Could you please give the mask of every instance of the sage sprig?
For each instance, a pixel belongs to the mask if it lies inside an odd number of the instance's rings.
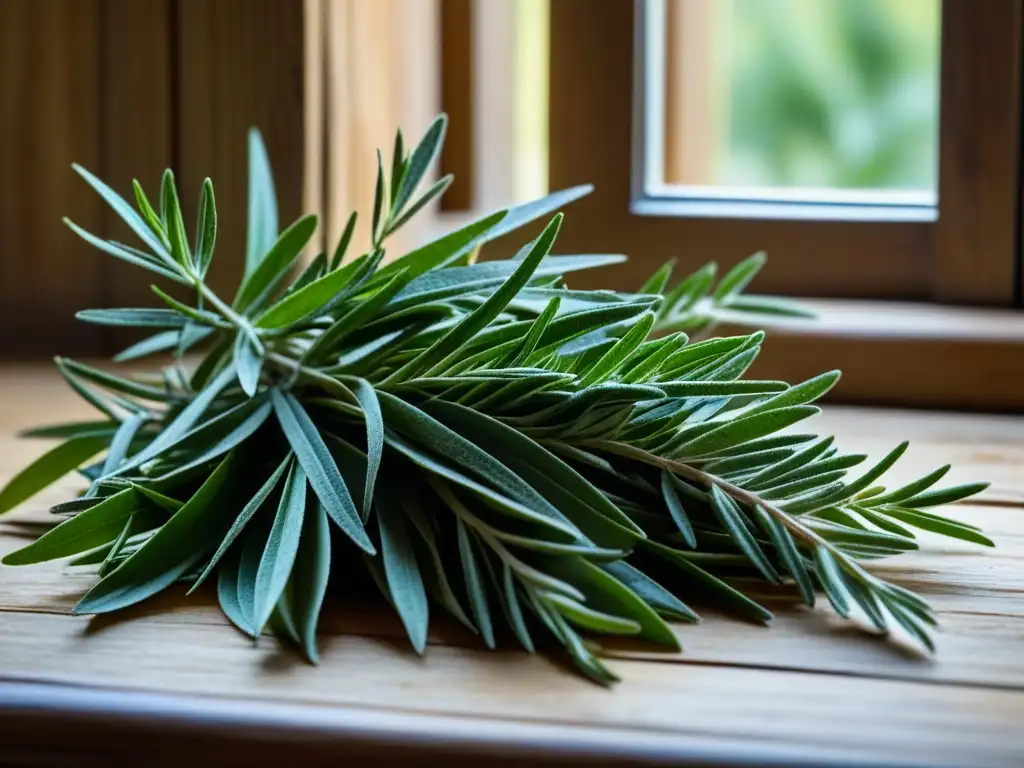
[[[203,182],[198,226],[190,246],[172,174],[165,174],[156,211],[136,181],[136,208],[83,168],[77,170],[138,235],[142,248],[101,239],[68,222],[73,231],[110,255],[195,290],[194,306],[153,287],[162,307],[83,310],[84,322],[152,329],[154,333],[116,356],[120,362],[168,352],[174,361],[154,375],[121,375],[59,358],[59,372],[100,414],[99,420],[37,428],[28,435],[62,441],[0,490],[0,513],[10,510],[72,470],[89,482],[79,497],[52,509],[61,522],[3,562],[14,566],[73,556],[72,564],[98,569],[98,580],[76,607],[76,613],[104,613],[138,603],[174,584],[214,584],[224,613],[241,631],[256,637],[267,627],[317,661],[316,629],[334,563],[359,564],[395,608],[417,653],[425,651],[431,614],[447,612],[492,647],[513,639],[531,653],[546,640],[560,644],[583,674],[602,684],[614,682],[594,637],[619,634],[678,649],[669,621],[698,621],[690,599],[712,604],[745,620],[767,622],[772,615],[742,590],[739,577],[789,585],[810,605],[820,589],[837,612],[882,635],[897,634],[929,650],[934,616],[922,598],[869,572],[865,562],[917,548],[914,528],[991,546],[980,530],[930,511],[979,492],[984,483],[936,488],[948,466],[893,491],[877,484],[906,445],[857,475],[865,456],[840,453],[831,440],[795,430],[839,377],[834,371],[795,385],[742,378],[760,350],[764,333],[704,339],[717,321],[740,313],[750,322],[803,312],[785,301],[743,293],[765,261],[758,253],[717,280],[713,263],[672,285],[673,263],[664,264],[637,292],[572,290],[563,276],[622,260],[618,255],[553,255],[564,206],[590,190],[582,186],[492,214],[399,257],[388,259],[389,237],[448,187],[449,177],[420,190],[445,137],[443,115],[409,153],[399,133],[389,164],[381,156],[368,247],[353,257],[355,213],[333,251],[302,260],[317,223],[308,215],[280,232],[270,165],[259,133],[250,134],[249,221],[244,275],[232,300],[220,298],[204,279],[215,251],[217,215],[212,182]],[[481,245],[537,219],[548,223],[511,261],[476,262]],[[199,344],[204,350],[194,366],[183,357]]]

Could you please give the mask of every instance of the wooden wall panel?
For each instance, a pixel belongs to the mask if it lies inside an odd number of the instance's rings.
[[[175,167],[189,230],[193,228],[201,180],[208,175],[215,181],[220,223],[213,284],[225,293],[233,292],[244,257],[246,205],[246,132],[253,125],[264,132],[276,176],[282,226],[300,215],[303,199],[305,114],[304,3],[284,0],[2,0],[0,10],[0,229],[5,234],[0,259],[0,324],[15,331],[0,335],[2,357],[108,353],[125,342],[125,335],[76,323],[74,311],[87,307],[155,304],[148,288],[151,276],[89,248],[59,223],[65,214],[90,231],[137,245],[133,235],[69,167],[73,161],[83,164],[131,200],[131,178],[139,178],[156,200],[163,168]]]
[[[244,264],[247,182],[247,131],[251,125],[260,128],[267,144],[277,188],[280,224],[285,227],[301,214],[304,188],[303,179],[304,80],[303,67],[304,3],[281,0],[177,0],[177,124],[179,151],[176,164],[186,221],[193,222],[203,177],[213,179],[218,211],[217,253],[210,274],[215,290],[232,295]]]
[[[1021,180],[1020,144],[1022,23],[1024,2],[1013,0],[986,3],[975,0],[943,0],[943,44],[941,89],[940,209],[936,240],[935,298],[941,301],[1008,306],[1013,302],[1017,280],[1019,195]]]
[[[96,106],[99,94],[97,0],[10,0],[0,3],[0,231],[3,235],[0,253],[0,359],[44,354],[96,352],[100,341],[99,330],[75,322],[74,311],[93,305],[101,298],[103,256],[92,250],[60,223],[65,214],[87,229],[100,229],[100,201],[69,167],[74,160],[96,171],[100,167],[99,115]]]
[[[446,141],[440,160],[442,174],[454,174],[455,180],[442,199],[441,206],[443,210],[467,210],[473,205],[474,175],[473,162],[474,150],[473,97],[475,68],[472,54],[473,0],[441,0],[440,8],[441,26],[441,105],[450,118]]]
[[[158,199],[163,170],[174,165],[174,136],[172,63],[174,51],[171,0],[101,0],[100,56],[102,133],[101,140],[101,177],[128,200],[133,200],[132,179],[137,177],[152,202]],[[169,286],[151,273],[106,256],[103,262],[101,287],[104,306],[158,306],[160,301],[148,290],[151,283],[160,282],[165,289]],[[103,231],[105,236],[138,246],[137,238],[110,208],[103,206]],[[104,351],[114,351],[143,335],[140,331],[110,328],[103,331]]]

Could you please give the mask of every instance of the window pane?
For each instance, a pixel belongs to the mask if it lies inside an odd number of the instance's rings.
[[[745,195],[802,190],[876,190],[935,193],[937,174],[940,0],[665,0],[665,113],[664,181],[670,184],[739,188]]]

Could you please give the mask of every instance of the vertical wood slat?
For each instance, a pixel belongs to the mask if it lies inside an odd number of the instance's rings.
[[[974,0],[944,0],[942,21],[941,130],[939,175],[940,215],[937,225],[935,272],[935,294],[939,301],[1009,305],[1015,294],[1020,178],[1021,43],[1022,1],[978,2]]]
[[[326,0],[326,109],[329,138],[326,149],[325,230],[329,249],[335,244],[352,210],[360,213],[353,246],[359,253],[368,246],[373,197],[377,171],[376,149],[381,150],[385,170],[389,171],[395,130],[401,126],[409,148],[417,142],[435,114],[439,96],[437,71],[439,11],[435,3],[418,0]],[[399,255],[404,247],[419,242],[425,222],[436,207],[436,202],[388,239],[388,255]]]
[[[721,122],[720,102],[724,101],[717,87],[723,80],[716,77],[716,0],[667,0],[666,78],[665,181],[676,184],[710,185],[715,183],[715,151],[724,126]]]
[[[441,206],[443,210],[469,210],[474,202],[474,138],[478,129],[474,123],[473,10],[473,0],[440,0],[441,32],[441,104],[449,119],[447,138],[440,160],[442,174],[454,174],[455,180],[442,199]]]
[[[99,171],[100,157],[99,121],[95,105],[99,97],[97,0],[24,0],[0,2],[0,176],[0,230],[3,234],[0,273],[0,360],[21,356],[96,352],[100,341],[99,329],[75,322],[74,311],[94,304],[101,295],[103,257],[60,224],[64,214],[92,232],[100,226],[101,205],[70,167],[74,161]]]
[[[210,270],[211,285],[229,299],[238,283],[244,263],[247,204],[247,129],[258,126],[267,145],[276,184],[279,220],[283,229],[302,213],[304,190],[304,3],[281,0],[177,0],[177,113],[175,125],[178,133],[177,176],[186,222],[194,222],[202,181],[208,175],[214,182],[218,214],[216,256]]]
[[[322,216],[325,206],[325,166],[327,139],[326,106],[326,8],[327,0],[304,0],[304,136],[304,176],[303,213],[312,212],[321,216],[320,224],[308,249],[315,252],[326,250],[327,239],[325,233],[327,223]]]
[[[134,202],[131,179],[138,178],[152,203],[157,204],[163,170],[174,166],[173,75],[174,45],[171,0],[100,0],[100,58],[101,96],[99,106],[102,122],[100,177],[128,200]],[[158,302],[149,289],[150,284],[159,282],[164,289],[171,287],[151,273],[103,254],[102,306],[153,306]],[[138,246],[137,238],[111,209],[103,204],[103,236]],[[103,351],[112,352],[145,335],[136,330],[104,328]]]

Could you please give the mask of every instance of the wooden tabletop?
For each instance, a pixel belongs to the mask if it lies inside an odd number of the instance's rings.
[[[92,579],[59,563],[0,571],[0,763],[117,759],[159,764],[206,757],[224,764],[282,760],[333,765],[341,758],[387,758],[405,765],[418,758],[474,763],[485,755],[531,764],[575,758],[681,764],[1024,766],[1024,418],[859,409],[834,407],[818,418],[817,429],[835,433],[844,448],[876,455],[905,437],[913,444],[895,480],[952,461],[951,480],[988,479],[994,484],[976,503],[954,506],[948,514],[982,526],[998,545],[994,551],[929,538],[922,549],[876,567],[886,576],[927,595],[941,619],[936,658],[920,659],[841,624],[827,611],[799,608],[786,594],[761,595],[777,615],[769,629],[738,623],[706,610],[703,624],[677,626],[685,652],[679,656],[626,645],[611,647],[609,665],[625,681],[611,691],[596,687],[564,667],[557,654],[487,651],[450,625],[437,625],[423,659],[409,649],[397,621],[376,605],[338,595],[322,621],[322,664],[312,668],[265,636],[255,645],[228,625],[210,594],[172,592],[119,616],[91,619],[68,613]],[[28,425],[86,416],[87,410],[44,365],[0,368],[0,482],[46,448],[44,443],[15,440],[14,432]],[[65,499],[80,484],[71,477],[0,521],[0,555],[24,544],[24,522],[45,519],[47,505]]]

